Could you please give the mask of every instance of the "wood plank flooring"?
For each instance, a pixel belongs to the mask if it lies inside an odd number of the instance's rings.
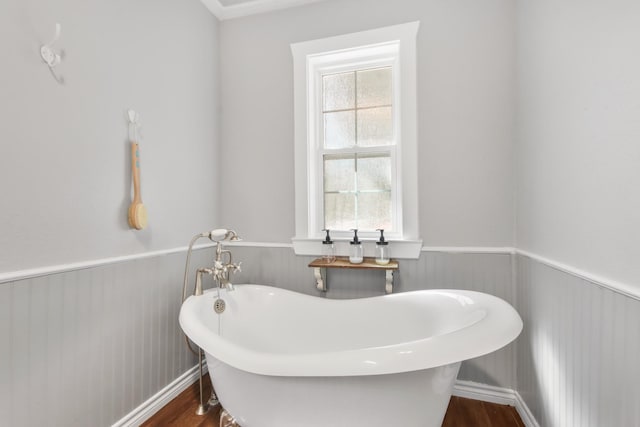
[[[219,427],[220,406],[210,410],[206,415],[200,416],[195,414],[199,401],[199,392],[198,383],[197,381],[180,394],[144,423],[140,427],[158,427],[162,426],[183,427]],[[203,380],[204,388],[204,395],[207,400],[211,393],[211,382],[207,373]]]
[[[509,406],[462,398],[454,396],[451,400],[442,427],[525,427],[515,408]],[[162,426],[183,427],[219,427],[219,418],[220,410],[218,406],[203,417],[195,414],[198,404],[198,383],[196,382],[164,407],[143,424],[142,427],[158,427]],[[208,374],[204,381],[205,387],[205,397],[209,397],[211,390]]]
[[[525,426],[515,408],[510,406],[452,396],[442,426],[445,427],[525,427]]]

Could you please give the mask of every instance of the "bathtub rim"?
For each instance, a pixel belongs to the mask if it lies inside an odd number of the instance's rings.
[[[197,319],[195,313],[200,304],[206,304],[215,297],[215,292],[206,292],[201,296],[191,296],[183,304],[180,311],[179,322],[186,335],[203,350],[221,361],[241,370],[260,375],[293,376],[343,376],[380,375],[421,370],[460,362],[487,354],[502,348],[517,338],[523,327],[522,320],[517,312],[510,304],[498,297],[481,292],[452,289],[429,289],[360,299],[395,297],[409,298],[416,293],[453,293],[473,298],[488,312],[480,321],[466,327],[444,334],[396,344],[352,350],[333,351],[317,353],[274,353],[257,351],[243,347],[221,337]],[[326,299],[281,288],[256,284],[234,285],[249,290],[253,287],[281,293],[287,297]]]

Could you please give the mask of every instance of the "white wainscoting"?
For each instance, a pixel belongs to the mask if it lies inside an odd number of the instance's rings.
[[[566,427],[640,426],[640,386],[640,363],[640,301],[610,287],[610,283],[598,283],[591,274],[585,278],[521,254],[517,258],[517,291],[516,306],[524,321],[524,330],[517,342],[517,389],[540,425],[551,427]]]
[[[68,426],[85,425],[107,426],[122,420],[194,366],[196,362],[184,345],[177,319],[185,256],[183,247],[168,251],[45,269],[4,277],[0,290],[0,412],[11,426],[52,425]],[[513,304],[523,317],[525,328],[516,343],[489,355],[463,363],[459,384],[479,384],[476,393],[494,396],[485,390],[513,390],[516,408],[528,408],[522,417],[529,426],[572,426],[639,425],[640,377],[640,300],[625,287],[537,256],[509,248],[423,248],[419,260],[401,260],[394,292],[433,288],[471,289],[496,295]],[[242,261],[243,272],[233,279],[236,283],[251,282],[269,284],[327,298],[348,298],[382,295],[384,278],[375,272],[329,271],[329,293],[316,291],[312,271],[306,266],[314,257],[296,256],[289,244],[252,244],[232,247],[235,262]],[[211,264],[211,249],[204,248],[195,252],[192,267]],[[153,412],[148,405],[144,417]]]
[[[0,424],[14,427],[45,426],[108,426],[119,420],[195,365],[196,360],[186,347],[178,322],[185,256],[182,252],[111,263],[4,283],[0,284]],[[212,254],[209,250],[194,252],[193,265],[205,264]]]
[[[155,394],[113,425],[112,427],[137,427],[146,421],[157,412],[169,403],[192,384],[199,380],[199,366],[196,365]],[[204,363],[203,373],[207,373],[206,363]],[[206,401],[209,397],[209,395],[202,397]]]

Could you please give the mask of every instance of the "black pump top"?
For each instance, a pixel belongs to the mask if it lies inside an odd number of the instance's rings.
[[[354,236],[352,241],[350,241],[350,244],[355,245],[355,244],[359,244],[361,243],[358,239],[357,232],[359,231],[356,229],[352,229],[353,232],[354,230]]]
[[[328,229],[321,230],[326,232],[326,235],[325,240],[322,241],[322,244],[333,244],[333,242],[331,239],[329,234],[330,230]]]
[[[387,241],[385,241],[384,234],[384,229],[377,229],[377,231],[380,231],[380,237],[379,241],[376,242],[377,245],[387,245],[390,243]]]

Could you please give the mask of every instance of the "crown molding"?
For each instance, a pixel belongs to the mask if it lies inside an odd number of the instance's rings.
[[[213,14],[220,20],[225,20],[257,14],[314,3],[324,0],[255,0],[229,6],[222,5],[219,0],[200,0],[209,10]]]

